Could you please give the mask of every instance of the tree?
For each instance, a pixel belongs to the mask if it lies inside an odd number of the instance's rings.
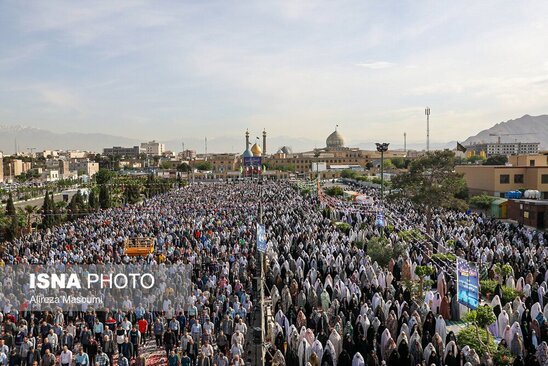
[[[507,156],[503,155],[495,155],[488,157],[483,163],[483,165],[505,165],[508,161],[508,160]]]
[[[139,183],[135,182],[125,186],[124,193],[124,198],[126,203],[133,204],[137,203],[140,199],[141,186]]]
[[[54,213],[54,205],[53,201],[50,197],[49,191],[46,191],[44,198],[42,209],[42,223],[45,228],[49,228],[53,226],[55,222]]]
[[[327,195],[332,196],[342,196],[344,192],[342,188],[339,186],[331,186],[325,190]]]
[[[54,197],[54,193],[52,191],[51,194],[51,200],[50,200],[53,210],[53,221],[52,219],[53,225],[59,224],[58,223],[62,222],[61,212],[61,208],[62,206],[55,203]]]
[[[78,190],[76,194],[72,197],[70,202],[68,206],[68,219],[72,221],[73,221],[79,218],[78,217],[87,212],[86,208],[87,208],[80,190]]]
[[[112,203],[110,193],[108,187],[108,186],[104,184],[100,186],[99,195],[99,204],[101,209],[107,209],[111,207]]]
[[[95,179],[97,184],[101,185],[107,183],[111,181],[114,175],[115,174],[111,171],[106,169],[100,169],[94,176]]]
[[[384,169],[389,169],[387,170],[394,169],[397,167],[393,163],[391,159],[384,159]]]
[[[8,240],[13,240],[18,235],[19,229],[19,224],[17,214],[14,203],[12,193],[10,192],[6,206],[6,215],[9,221],[9,226],[6,231],[6,235]]]
[[[341,173],[341,177],[343,178],[347,178],[352,179],[356,178],[357,174],[356,172],[350,169],[344,169]]]
[[[98,209],[99,207],[99,203],[95,189],[90,189],[90,192],[88,198],[88,203],[89,209],[90,211],[94,211]]]
[[[32,216],[36,213],[37,209],[36,206],[30,205],[26,205],[23,209],[22,208],[20,212],[24,214],[28,232],[29,234],[32,230]]]
[[[486,210],[489,209],[492,203],[495,199],[494,197],[486,195],[487,194],[480,194],[482,195],[473,196],[470,200],[470,204],[474,207],[482,210]]]
[[[182,172],[187,172],[185,173],[191,172],[192,169],[191,168],[189,164],[185,163],[182,163],[177,166],[177,171]]]
[[[455,156],[453,152],[447,150],[431,152],[413,161],[410,165],[408,172],[398,175],[392,179],[392,190],[391,199],[403,198],[409,200],[417,205],[426,212],[427,232],[430,233],[431,229],[432,213],[434,208],[441,207],[465,210],[467,206],[466,202],[456,196],[466,185],[462,175],[454,172],[454,164]]]
[[[435,272],[434,268],[430,266],[417,266],[415,269],[415,273],[419,278],[420,279],[419,298],[422,298],[423,294],[424,285],[424,281],[425,277],[427,277],[431,275]]]
[[[109,183],[112,179],[114,175],[111,171],[104,169],[100,169],[98,173],[95,174],[95,179],[97,183],[100,187],[99,192],[99,204],[102,209],[110,208],[112,204],[112,200],[110,190],[108,186]]]
[[[211,162],[207,161],[202,161],[204,162],[201,162],[196,165],[196,169],[200,171],[209,171],[213,170],[213,166]]]
[[[159,167],[162,169],[170,169],[171,165],[168,161],[164,161],[162,162],[161,162]]]
[[[496,317],[493,311],[489,305],[479,307],[475,310],[470,311],[465,317],[466,321],[473,324],[476,328],[476,335],[478,340],[483,347],[486,348],[486,344],[490,344],[490,335],[488,327],[496,321]],[[480,328],[485,330],[488,334],[486,335],[487,341],[485,345],[479,331]]]
[[[402,157],[393,157],[395,158],[391,158],[391,162],[395,167],[399,169],[403,169],[407,168],[408,164],[409,164],[409,160],[407,160]]]

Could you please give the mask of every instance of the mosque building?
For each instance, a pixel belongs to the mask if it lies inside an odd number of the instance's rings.
[[[265,162],[269,169],[288,169],[293,170],[298,173],[310,174],[316,172],[316,166],[321,170],[363,169],[372,161],[380,158],[380,154],[375,150],[362,150],[358,148],[346,147],[343,135],[336,129],[326,138],[326,147],[298,153],[293,153],[290,148],[285,146],[278,150],[276,153],[266,157]],[[404,153],[400,151],[388,151],[385,155],[386,158],[400,156],[404,156]]]
[[[293,152],[292,148],[284,145],[270,154],[267,149],[267,132],[263,129],[262,136],[262,145],[259,138],[252,144],[250,140],[250,132],[246,129],[245,136],[245,149],[241,154],[227,153],[208,154],[199,157],[191,162],[195,165],[202,161],[208,161],[212,167],[212,171],[206,174],[208,178],[237,178],[241,176],[241,170],[244,164],[244,158],[261,157],[261,164],[267,167],[263,174],[274,179],[288,178],[292,174],[313,177],[318,173],[324,178],[332,178],[340,176],[340,172],[345,169],[363,170],[369,167],[378,165],[380,158],[380,153],[375,150],[364,150],[352,147],[347,147],[343,136],[337,127],[326,139],[325,147],[302,152]],[[385,158],[404,157],[406,152],[399,150],[390,150],[384,154]]]

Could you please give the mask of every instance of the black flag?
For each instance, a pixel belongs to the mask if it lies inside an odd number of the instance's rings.
[[[465,152],[467,151],[466,147],[461,144],[457,141],[457,146],[456,148],[458,151]]]

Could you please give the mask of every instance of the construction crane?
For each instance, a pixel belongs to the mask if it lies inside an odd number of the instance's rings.
[[[490,133],[489,136],[496,136],[497,138],[497,143],[500,144],[501,142],[501,136],[507,136],[524,135],[529,135],[534,133],[510,133],[502,134],[504,133],[499,134],[495,133]]]

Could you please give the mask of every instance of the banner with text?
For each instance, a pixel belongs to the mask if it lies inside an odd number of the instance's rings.
[[[267,242],[266,235],[265,226],[260,224],[257,224],[257,250],[261,252],[265,253],[267,248]]]
[[[459,303],[471,309],[476,309],[479,305],[480,294],[479,289],[479,276],[478,271],[475,265],[457,257],[457,294]]]

